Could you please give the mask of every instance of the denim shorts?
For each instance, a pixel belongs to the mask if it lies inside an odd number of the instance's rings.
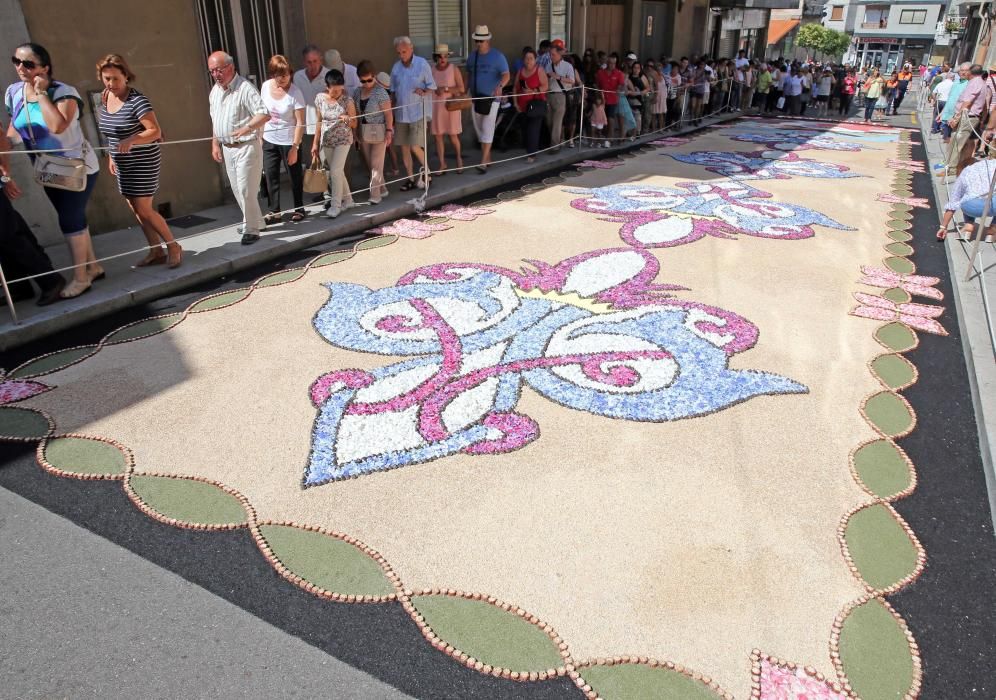
[[[64,236],[73,236],[85,232],[87,228],[86,209],[87,203],[95,185],[98,173],[97,172],[87,175],[86,187],[82,192],[78,192],[48,187],[42,188],[57,212],[60,230]]]
[[[966,223],[974,223],[975,219],[979,218],[983,215],[985,204],[985,197],[983,196],[964,201],[961,206],[964,219]],[[996,195],[990,203],[990,215],[996,213]]]

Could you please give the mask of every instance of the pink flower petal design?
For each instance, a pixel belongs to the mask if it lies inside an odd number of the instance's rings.
[[[865,266],[861,266],[863,277],[858,281],[862,284],[882,288],[889,288],[898,287],[913,295],[922,296],[941,301],[944,297],[942,291],[932,288],[941,281],[936,277],[916,275],[902,275],[888,269]]]
[[[475,221],[476,217],[494,213],[495,210],[487,208],[463,206],[452,204],[448,204],[440,209],[427,213],[426,216],[433,217],[444,217],[461,221]]]
[[[884,202],[909,205],[914,207],[925,208],[929,208],[928,198],[908,197],[900,197],[890,193],[886,194],[879,194],[877,199]]]
[[[674,147],[684,145],[690,142],[691,138],[679,137],[667,137],[650,142],[651,145],[658,146],[665,146]]]
[[[922,173],[926,171],[923,164],[917,161],[893,159],[887,159],[887,165],[889,168],[906,169],[915,172]]]
[[[402,218],[384,226],[374,228],[369,230],[370,233],[387,234],[392,234],[413,239],[422,239],[430,237],[436,232],[450,229],[453,227],[444,223],[432,224],[415,220]]]
[[[898,320],[915,329],[939,335],[946,336],[948,334],[941,324],[935,320],[917,315],[899,314]]]
[[[23,400],[42,393],[53,388],[37,381],[11,379],[0,381],[0,405],[11,403]]]
[[[621,166],[624,163],[610,161],[592,160],[588,159],[577,163],[577,167],[589,167],[599,169],[610,169]]]
[[[945,307],[910,303],[897,304],[883,297],[857,292],[853,296],[862,304],[850,311],[851,315],[885,321],[893,321],[897,320],[915,329],[940,335],[949,335],[942,325],[934,319],[943,314]]]
[[[760,690],[754,696],[760,700],[847,700],[847,696],[837,688],[821,678],[813,670],[800,667],[791,668],[787,665],[777,664],[767,658],[762,658],[760,662]]]

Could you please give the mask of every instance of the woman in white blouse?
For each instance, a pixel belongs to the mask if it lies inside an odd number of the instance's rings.
[[[298,222],[305,218],[303,199],[303,171],[299,151],[305,128],[305,103],[303,94],[299,88],[292,83],[292,70],[286,58],[281,55],[275,55],[268,61],[268,71],[270,78],[261,87],[261,96],[270,116],[263,130],[263,165],[267,194],[268,212],[264,218],[267,225],[281,221],[280,188],[280,167],[282,162],[289,174],[295,209],[290,221]]]

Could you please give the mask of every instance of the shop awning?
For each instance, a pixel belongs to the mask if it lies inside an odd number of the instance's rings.
[[[777,44],[790,32],[800,24],[800,19],[789,19],[787,20],[771,20],[769,24],[767,41],[768,45],[773,45]]]

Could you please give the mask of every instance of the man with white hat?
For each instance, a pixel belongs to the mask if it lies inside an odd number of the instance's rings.
[[[510,79],[510,72],[506,57],[498,50],[491,47],[492,36],[487,25],[477,25],[472,36],[477,48],[469,56],[466,63],[468,74],[467,84],[473,98],[492,97],[496,99],[475,99],[472,114],[475,131],[482,148],[482,157],[481,164],[477,166],[478,172],[485,173],[488,165],[491,161],[491,152],[500,99],[503,89]]]

